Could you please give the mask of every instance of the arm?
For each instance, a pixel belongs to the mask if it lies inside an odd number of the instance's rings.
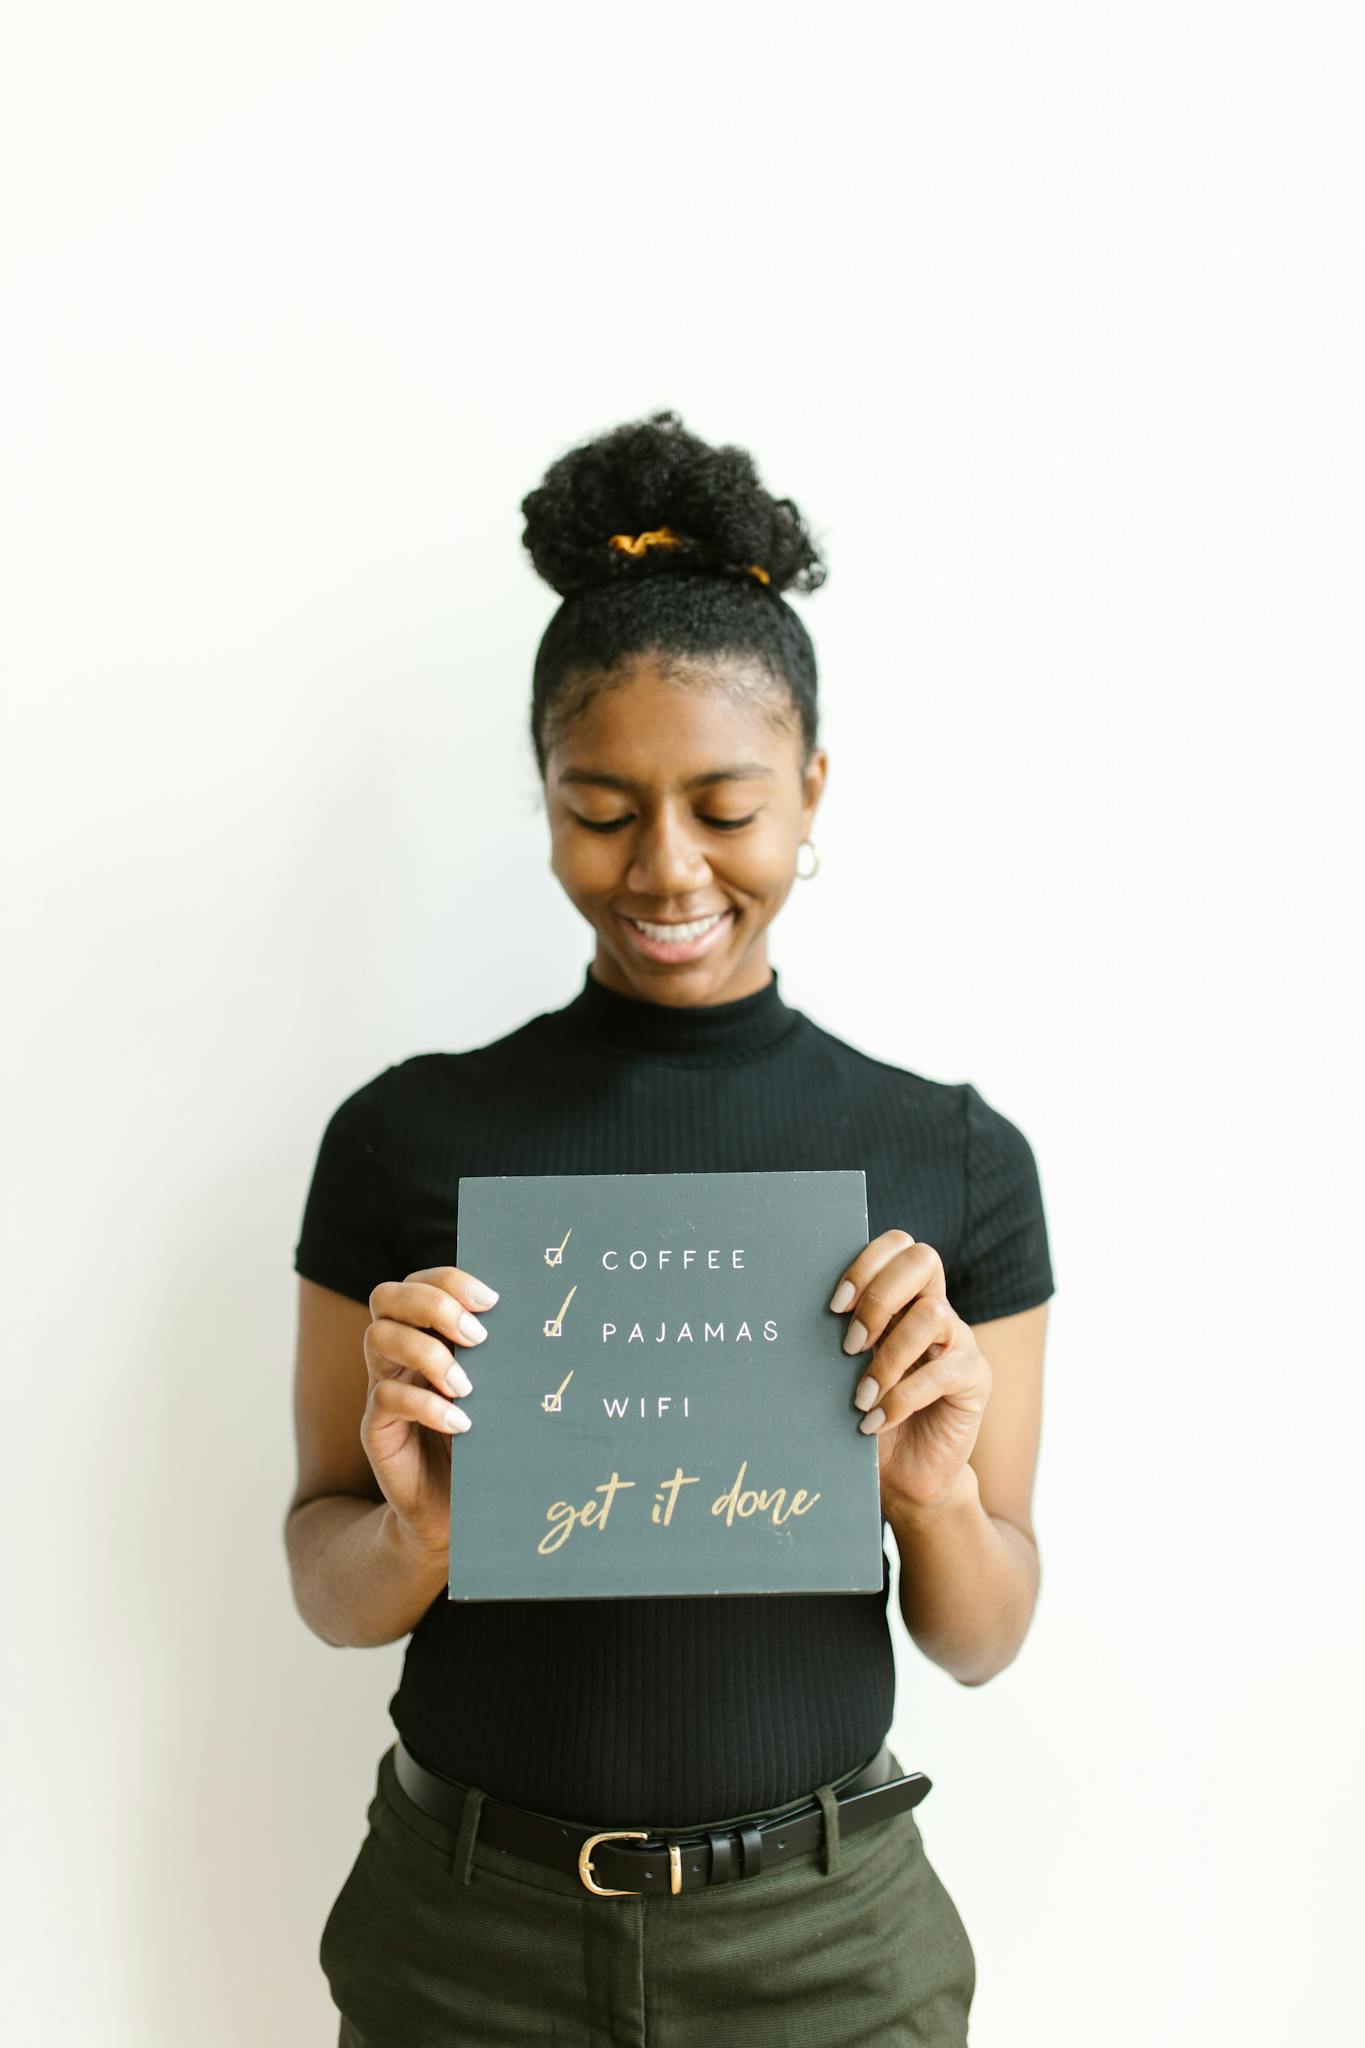
[[[899,1599],[905,1627],[921,1651],[965,1685],[980,1685],[1006,1667],[1018,1652],[1031,1623],[1039,1587],[1040,1563],[1030,1514],[1041,1427],[1042,1370],[1048,1303],[1036,1307],[975,1326],[972,1334],[991,1371],[991,1388],[969,1461],[945,1497],[931,1506],[890,1498],[885,1511],[897,1543],[900,1562]]]
[[[448,1555],[414,1547],[379,1486],[360,1438],[369,1380],[363,1346],[371,1320],[370,1306],[300,1277],[294,1395],[298,1475],[283,1527],[294,1599],[302,1618],[322,1640],[336,1646],[370,1647],[392,1642],[409,1633],[448,1583]]]

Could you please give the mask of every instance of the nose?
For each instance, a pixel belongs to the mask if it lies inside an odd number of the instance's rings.
[[[704,850],[698,843],[687,820],[662,813],[637,836],[634,856],[627,877],[627,887],[641,897],[670,897],[682,894],[707,879],[708,867]]]

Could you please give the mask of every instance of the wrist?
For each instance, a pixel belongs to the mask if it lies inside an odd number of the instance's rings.
[[[435,1581],[447,1581],[449,1574],[449,1551],[446,1545],[435,1546],[422,1542],[408,1524],[404,1522],[390,1503],[386,1503],[381,1531],[381,1545],[392,1555],[400,1559],[407,1568]]]
[[[979,1484],[975,1468],[967,1461],[942,1494],[928,1499],[914,1498],[892,1492],[884,1503],[884,1514],[894,1530],[911,1532],[936,1526],[979,1512],[981,1507]]]

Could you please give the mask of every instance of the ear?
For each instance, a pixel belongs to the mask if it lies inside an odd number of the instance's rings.
[[[809,831],[824,789],[828,765],[828,757],[825,748],[818,748],[813,751],[811,759],[804,772],[802,799],[802,832]]]

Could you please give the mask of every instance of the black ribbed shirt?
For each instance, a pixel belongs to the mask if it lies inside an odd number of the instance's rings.
[[[296,1273],[362,1302],[378,1282],[454,1261],[460,1176],[863,1169],[870,1237],[896,1226],[940,1251],[952,1307],[973,1325],[1041,1303],[1054,1292],[1047,1231],[1033,1151],[1023,1134],[969,1083],[940,1083],[871,1057],[825,1031],[780,996],[777,973],[759,992],[715,1006],[666,1007],[611,990],[588,971],[577,996],[478,1049],[417,1054],[386,1068],[338,1105],[323,1133],[295,1251]],[[895,1695],[885,1531],[881,1593],[451,1603],[442,1592],[413,1630],[389,1713],[410,1749],[431,1767],[520,1805],[587,1823],[679,1827],[793,1801],[875,1754],[890,1725]],[[478,1456],[477,1430],[453,1453]]]

